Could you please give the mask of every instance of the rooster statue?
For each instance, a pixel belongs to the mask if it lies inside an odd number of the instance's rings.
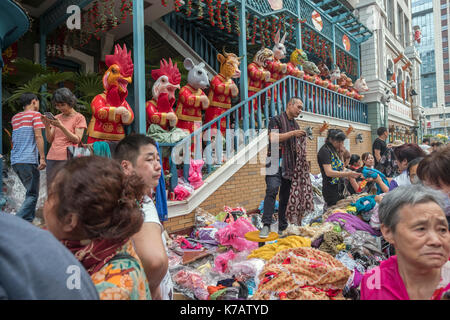
[[[172,61],[169,57],[169,63],[164,58],[160,62],[160,69],[152,70],[151,75],[155,82],[152,88],[152,99],[148,101],[146,105],[147,123],[147,130],[150,124],[158,124],[162,129],[167,130],[172,127],[176,126],[178,120],[173,108],[175,101],[175,91],[180,88],[181,75],[176,63],[172,63]]]
[[[103,77],[104,92],[95,96],[91,103],[92,116],[88,128],[88,144],[98,141],[102,141],[106,140],[113,141],[119,141],[125,137],[125,133],[123,125],[128,125],[132,123],[134,119],[134,113],[125,99],[128,96],[127,85],[132,82],[133,69],[134,67],[131,57],[131,51],[127,52],[126,46],[121,47],[117,43],[113,55],[106,55],[105,62],[108,68]]]

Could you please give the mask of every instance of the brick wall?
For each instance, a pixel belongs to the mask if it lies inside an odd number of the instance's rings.
[[[244,207],[247,211],[257,209],[260,203],[264,199],[265,193],[265,177],[260,172],[264,166],[266,154],[266,149],[263,149],[258,155],[246,164],[239,170],[224,184],[220,187],[208,198],[199,205],[199,207],[213,214],[217,214],[221,211],[225,205],[231,207],[240,206]],[[354,130],[349,136],[350,142],[350,153],[355,153],[360,155],[365,152],[371,151],[372,146],[371,135],[371,131]],[[310,161],[311,169],[311,173],[316,174],[320,173],[319,167],[317,163],[317,138],[319,135],[319,130],[322,124],[310,123],[303,121],[299,121],[300,128],[304,129],[310,125],[313,129],[314,139],[307,142],[307,160]],[[190,228],[194,225],[195,210],[187,215],[171,218],[163,224],[170,234],[171,233]],[[356,144],[355,138],[358,133],[361,133],[363,137],[363,143]],[[329,126],[332,128],[342,129],[345,133],[347,127]],[[321,136],[326,137],[326,130]]]
[[[319,131],[323,124],[317,123],[308,123],[304,121],[298,121],[301,128],[303,129],[309,126],[311,126],[313,130],[314,138],[313,140],[307,140],[307,159],[310,163],[311,173],[316,174],[321,173],[317,162],[317,137],[322,137],[326,138],[327,134],[327,131],[324,131],[320,136],[320,131]],[[371,134],[370,130],[366,131],[354,129],[349,135],[350,145],[350,153],[360,155],[365,152],[371,152],[372,147]],[[363,143],[356,144],[356,135],[361,133],[363,137]],[[331,126],[330,125],[330,129],[340,129],[345,132],[349,127]]]

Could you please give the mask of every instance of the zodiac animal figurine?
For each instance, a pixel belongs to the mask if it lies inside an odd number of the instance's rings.
[[[176,64],[172,63],[172,61],[169,57],[169,63],[164,58],[160,62],[160,69],[156,69],[151,71],[152,78],[156,81],[152,88],[152,99],[148,101],[146,105],[147,121],[147,130],[151,123],[160,125],[165,130],[176,126],[178,119],[173,110],[173,106],[175,103],[175,91],[180,88],[181,75]]]
[[[119,141],[125,137],[125,133],[123,125],[128,125],[132,123],[134,119],[134,114],[131,108],[125,99],[128,96],[127,85],[132,82],[133,69],[134,67],[131,57],[131,51],[127,52],[126,46],[121,47],[117,44],[115,47],[114,54],[105,56],[105,64],[109,67],[103,77],[103,82],[104,92],[95,96],[91,103],[92,116],[87,130],[88,136],[88,143],[105,140],[114,141]]]
[[[217,59],[220,63],[220,71],[211,81],[208,97],[209,101],[209,106],[207,110],[206,108],[204,123],[208,123],[222,114],[231,108],[231,99],[235,97],[240,93],[238,88],[232,79],[240,77],[241,73],[239,69],[240,63],[240,59],[235,53],[228,53],[223,50],[223,54],[218,53]],[[223,135],[226,131],[226,120],[224,117],[220,122],[220,128]],[[210,128],[217,128],[217,125],[213,124]]]
[[[188,83],[183,87],[181,89],[179,93],[179,97],[176,109],[176,113],[178,120],[177,127],[192,133],[198,128],[201,127],[202,119],[202,109],[205,110],[209,107],[209,100],[205,93],[201,90],[209,87],[209,81],[207,72],[204,63],[197,64],[196,66],[190,58],[186,58],[184,61],[184,66],[188,71]]]
[[[299,69],[298,66],[303,64],[308,59],[306,53],[301,49],[296,49],[291,53],[290,57],[290,61],[287,64],[287,74],[298,78],[303,79],[304,73],[304,71]]]

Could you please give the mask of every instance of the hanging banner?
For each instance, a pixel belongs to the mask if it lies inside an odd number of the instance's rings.
[[[312,21],[314,26],[319,32],[322,31],[323,27],[323,22],[321,17],[319,13],[318,12],[314,10],[312,13]]]
[[[346,51],[350,51],[351,45],[350,40],[347,35],[344,35],[342,39],[342,42],[344,47]]]

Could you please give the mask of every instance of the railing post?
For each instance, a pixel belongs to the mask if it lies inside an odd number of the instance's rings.
[[[240,29],[239,46],[239,56],[242,57],[240,67],[241,67],[240,90],[241,101],[244,101],[248,99],[247,80],[248,80],[247,69],[247,52],[246,29],[246,0],[241,0],[239,14],[239,25]],[[246,104],[243,108],[243,128],[244,132],[247,132],[249,128],[249,114],[248,105]],[[244,143],[246,146],[248,138],[245,138]]]

